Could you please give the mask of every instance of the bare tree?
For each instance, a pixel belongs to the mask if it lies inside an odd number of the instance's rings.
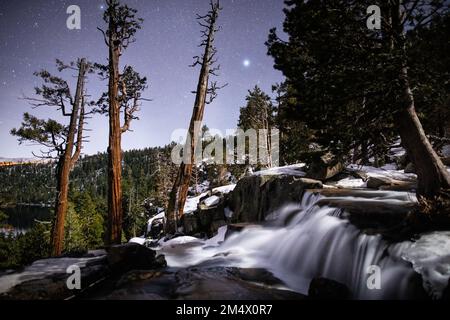
[[[218,86],[216,82],[210,82],[210,75],[216,75],[220,68],[219,64],[215,67],[217,50],[214,45],[215,35],[218,30],[217,24],[218,14],[221,9],[219,1],[210,1],[210,10],[205,16],[197,15],[198,24],[204,29],[201,32],[202,40],[199,46],[204,48],[204,53],[200,56],[195,56],[192,67],[200,65],[201,67],[197,88],[195,92],[196,96],[188,132],[185,149],[188,153],[184,158],[189,158],[188,161],[183,160],[179,168],[178,174],[171,190],[168,207],[166,214],[166,233],[175,233],[178,219],[183,215],[183,211],[187,196],[192,173],[192,169],[195,161],[195,150],[199,141],[196,130],[196,125],[202,122],[204,113],[205,105],[212,103],[217,96],[217,90],[223,88]]]

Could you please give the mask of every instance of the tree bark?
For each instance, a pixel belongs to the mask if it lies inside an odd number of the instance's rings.
[[[395,0],[390,7],[392,28],[395,34],[390,40],[392,49],[399,49],[403,56],[403,60],[399,69],[398,79],[400,84],[401,92],[400,104],[399,109],[394,116],[395,123],[408,156],[414,165],[418,176],[418,186],[417,195],[432,198],[438,195],[442,190],[450,187],[450,175],[447,171],[440,158],[434,150],[424,131],[415,109],[414,97],[410,85],[408,75],[406,48],[406,43],[403,25],[401,21],[403,15],[401,7],[402,0]]]
[[[58,256],[62,253],[64,242],[64,228],[68,205],[69,179],[70,172],[76,160],[72,155],[75,143],[75,135],[77,131],[77,122],[81,127],[78,128],[82,130],[82,122],[84,121],[84,111],[80,116],[80,121],[78,115],[80,108],[83,101],[84,79],[86,71],[86,61],[82,58],[80,65],[76,92],[71,114],[69,128],[65,150],[58,160],[57,169],[57,194],[55,204],[55,216],[52,228],[52,232],[51,245],[52,249],[51,256]],[[77,152],[81,145],[81,139],[77,143]],[[82,132],[78,132],[78,137],[82,136]],[[83,111],[84,106],[81,106]]]
[[[118,99],[119,85],[119,66],[120,48],[115,44],[115,40],[111,35],[109,45],[109,83],[108,87],[109,95],[109,135],[108,158],[108,213],[109,217],[108,222],[108,234],[106,239],[108,244],[120,244],[122,236],[122,222],[123,216],[121,178],[122,170],[122,163],[121,136],[122,132],[120,120],[120,103]],[[113,26],[110,26],[110,30],[113,30]]]
[[[202,122],[208,89],[213,41],[215,30],[215,18],[210,24],[203,57],[202,65],[199,77],[196,93],[196,97],[187,137],[186,144],[189,148],[190,152],[190,160],[188,163],[182,162],[179,168],[178,174],[171,191],[169,201],[168,208],[166,214],[166,233],[174,234],[177,230],[177,224],[179,219],[184,213],[184,207],[186,200],[193,167],[195,160],[195,151],[198,143],[201,143],[201,138],[198,142],[196,123],[201,132],[201,127],[197,124]]]
[[[430,142],[425,133],[415,110],[413,95],[407,79],[407,70],[405,66],[402,70],[402,78],[404,89],[403,93],[406,101],[406,106],[401,108],[394,116],[394,120],[397,128],[398,128],[402,143],[406,150],[408,156],[414,165],[418,176],[418,185],[417,194],[423,196],[432,198],[440,193],[442,189],[446,189],[450,187],[450,176],[440,158],[434,150]]]

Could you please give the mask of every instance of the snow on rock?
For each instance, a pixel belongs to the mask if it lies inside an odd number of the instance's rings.
[[[184,210],[184,214],[190,214],[196,211],[197,209],[198,204],[201,198],[205,197],[205,196],[209,193],[205,192],[195,197],[191,197],[187,198],[185,203]]]
[[[181,236],[165,241],[162,238],[158,243],[161,251],[164,251],[165,249],[179,247],[177,246],[194,245],[201,245],[205,242],[204,241],[198,238],[190,236]]]
[[[220,201],[220,197],[214,195],[204,200],[203,202],[206,207],[211,207],[218,204]]]
[[[289,175],[304,177],[306,174],[303,170],[306,164],[302,163],[298,163],[300,164],[288,165],[288,166],[269,168],[269,169],[256,172],[253,173],[253,175],[261,176],[268,175],[284,175],[282,174]]]
[[[222,193],[223,194],[227,194],[233,191],[236,185],[237,184],[232,184],[228,185],[219,187],[213,189],[213,193],[216,192]]]
[[[131,239],[130,238],[129,243],[136,243],[142,245],[144,245],[146,240],[146,238],[144,237],[135,237]]]
[[[152,225],[154,220],[163,219],[165,218],[165,213],[166,212],[162,211],[149,219],[147,223],[147,232],[150,232],[151,230]]]
[[[347,167],[348,171],[349,170],[357,171],[356,170],[365,172],[370,177],[385,177],[397,180],[408,181],[417,180],[417,175],[413,173],[404,173],[404,170],[398,170],[378,168],[370,166],[361,166],[352,164]]]
[[[416,242],[412,244],[408,250],[402,255],[402,258],[412,263],[414,270],[422,275],[424,287],[432,298],[439,299],[447,285],[450,277],[450,231],[445,232],[433,232],[422,235]]]
[[[346,188],[365,188],[367,187],[367,183],[362,180],[363,179],[357,178],[348,177],[338,181],[336,184],[337,187]]]

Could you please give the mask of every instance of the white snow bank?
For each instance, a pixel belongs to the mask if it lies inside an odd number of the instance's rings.
[[[417,175],[413,173],[404,173],[404,170],[397,170],[378,168],[370,166],[361,166],[353,164],[352,164],[347,167],[348,170],[357,170],[365,172],[370,177],[385,177],[397,180],[404,180],[408,181],[415,180],[417,179]]]
[[[130,238],[129,243],[136,243],[141,245],[145,245],[144,244],[146,240],[145,237],[135,237],[131,239]]]
[[[209,197],[203,201],[203,202],[206,207],[210,207],[216,205],[220,202],[220,197],[214,195],[210,197]]]
[[[450,232],[432,232],[421,236],[402,256],[403,259],[412,263],[414,270],[422,275],[424,287],[432,298],[439,299],[447,285],[450,277]]]
[[[191,197],[187,198],[185,203],[184,210],[184,214],[188,214],[192,213],[197,210],[197,207],[199,202],[201,198],[207,195],[207,192],[205,192],[195,197]]]
[[[348,188],[365,188],[367,187],[367,183],[362,180],[363,179],[357,178],[348,177],[338,181],[336,184],[337,187]]]
[[[233,191],[236,185],[237,184],[229,184],[231,185],[227,185],[219,187],[213,189],[213,192],[219,192],[223,194],[227,194]]]
[[[298,176],[302,177],[306,175],[306,174],[303,170],[306,164],[304,163],[298,163],[300,164],[289,165],[287,166],[270,168],[266,170],[262,170],[257,172],[255,172],[252,174],[258,176],[271,175],[284,175],[282,174]]]
[[[169,248],[174,248],[178,246],[185,245],[199,244],[199,245],[204,243],[204,241],[198,238],[193,237],[189,236],[180,236],[167,241],[164,241],[164,239],[161,239],[158,243],[160,247],[161,251],[162,250]]]
[[[150,232],[151,230],[152,224],[154,220],[162,219],[165,218],[165,212],[163,211],[158,214],[150,218],[147,223],[147,232]]]

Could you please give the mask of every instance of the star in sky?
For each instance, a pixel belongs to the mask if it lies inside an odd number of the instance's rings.
[[[69,69],[59,73],[55,66],[56,57],[68,63],[80,57],[87,57],[90,61],[107,64],[108,50],[97,27],[107,28],[102,16],[107,7],[105,1],[79,0],[49,0],[9,1],[0,0],[0,98],[0,117],[4,122],[0,129],[0,155],[10,157],[30,157],[30,148],[18,148],[17,138],[10,135],[10,129],[21,124],[23,112],[31,112],[39,118],[58,117],[58,113],[50,108],[30,109],[30,105],[19,98],[25,95],[35,97],[33,88],[42,84],[41,79],[33,76],[33,72],[44,69],[69,81],[72,89],[74,85]],[[154,101],[144,103],[139,116],[141,120],[133,122],[134,133],[124,136],[123,150],[137,149],[168,144],[174,129],[186,127],[189,123],[195,98],[191,92],[197,85],[199,70],[187,67],[192,63],[192,58],[202,51],[198,47],[201,29],[196,20],[196,14],[205,14],[209,8],[209,1],[203,0],[176,1],[158,0],[122,0],[138,11],[137,16],[144,19],[141,29],[136,32],[136,41],[126,49],[120,62],[121,66],[130,65],[151,80],[146,95]],[[228,83],[205,113],[204,123],[223,132],[236,126],[240,108],[245,102],[246,92],[257,84],[267,93],[271,94],[272,85],[283,81],[282,73],[273,68],[273,58],[267,55],[266,43],[270,28],[276,27],[281,32],[284,19],[284,0],[229,0],[223,2],[218,22],[221,29],[217,34],[216,42],[218,63],[222,66],[217,79],[219,86]],[[106,117],[96,115],[86,126],[94,129],[91,141],[84,150],[87,155],[107,150],[108,125]],[[81,9],[82,30],[75,31],[67,29],[66,24],[69,15],[66,11],[70,4],[78,4]],[[88,91],[94,100],[107,89],[107,83],[91,75],[88,82]]]

